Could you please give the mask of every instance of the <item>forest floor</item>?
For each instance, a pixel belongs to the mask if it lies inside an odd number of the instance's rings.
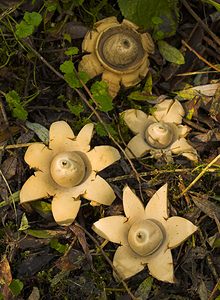
[[[219,81],[220,63],[220,12],[208,1],[182,1],[178,4],[179,18],[176,32],[170,37],[165,38],[166,42],[176,48],[184,57],[184,63],[178,64],[170,62],[163,57],[155,39],[155,51],[150,57],[149,73],[141,83],[128,89],[122,87],[107,111],[93,102],[89,91],[93,83],[102,80],[99,76],[87,82],[86,86],[72,87],[64,79],[60,67],[66,61],[72,59],[76,70],[83,55],[81,45],[86,32],[93,26],[94,22],[110,16],[115,16],[122,21],[123,16],[116,0],[106,1],[69,1],[56,0],[22,1],[0,1],[0,147],[1,151],[0,184],[0,299],[27,299],[31,300],[48,299],[101,299],[136,299],[215,300],[220,299],[220,176],[220,85]],[[54,221],[51,211],[51,198],[23,205],[19,204],[19,192],[24,183],[33,173],[23,158],[28,145],[38,141],[47,143],[49,126],[57,120],[66,120],[76,135],[84,125],[91,122],[96,124],[91,146],[108,145],[118,148],[121,154],[121,160],[99,173],[111,185],[116,195],[116,199],[111,206],[90,206],[86,199],[82,199],[82,205],[74,223],[69,226],[60,226]],[[172,250],[176,282],[171,284],[157,280],[150,275],[147,267],[136,275],[122,282],[114,279],[111,262],[118,245],[108,242],[101,251],[99,247],[104,240],[91,229],[93,223],[104,216],[123,214],[122,199],[122,191],[125,185],[129,185],[143,200],[145,205],[153,194],[165,183],[168,183],[169,207],[170,214],[185,217],[199,227],[198,231],[179,247]],[[174,155],[171,161],[162,156],[157,160],[149,154],[130,162],[118,147],[124,148],[133,135],[119,116],[125,110],[131,108],[140,109],[147,113],[151,111],[152,107],[166,97],[180,100],[186,113],[182,123],[191,129],[186,138],[198,153],[198,162],[193,162],[180,155]],[[28,32],[27,37],[19,36],[17,24],[22,23],[25,12],[37,12],[43,18],[34,25],[23,23],[21,30]],[[202,86],[196,90],[190,88]]]

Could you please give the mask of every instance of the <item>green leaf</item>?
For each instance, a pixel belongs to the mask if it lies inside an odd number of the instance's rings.
[[[110,111],[113,109],[112,98],[109,94],[108,91],[108,86],[106,82],[102,81],[96,81],[91,87],[91,92],[94,98],[98,105],[98,107],[101,111],[106,112]]]
[[[71,60],[67,60],[69,61],[66,61],[62,64],[60,65],[60,69],[64,74],[68,74],[73,73],[74,69],[74,65],[72,61]]]
[[[65,51],[66,56],[67,55],[69,55],[69,56],[78,54],[79,50],[77,47],[71,47],[69,48]]]
[[[40,124],[38,123],[32,123],[28,121],[27,120],[25,124],[26,126],[26,127],[32,130],[39,138],[44,144],[48,144],[49,142],[49,130]]]
[[[79,70],[78,75],[81,81],[85,84],[90,80],[90,76],[85,72],[84,71],[80,71]]]
[[[56,235],[57,235],[57,232],[56,231],[48,230],[43,230],[33,229],[29,229],[28,228],[27,233],[30,235],[37,238],[47,239],[51,239],[52,238]]]
[[[213,0],[202,0],[203,2],[211,5],[215,7],[217,11],[218,10],[220,13],[220,4]]]
[[[69,246],[67,245],[69,244],[62,245],[64,244],[62,244],[56,239],[52,239],[50,243],[50,247],[53,249],[57,250],[58,252],[62,254],[65,253]]]
[[[9,287],[12,292],[14,296],[18,296],[21,292],[22,290],[24,285],[23,282],[18,279],[13,279],[9,286]]]
[[[123,16],[136,24],[140,27],[142,27],[145,29],[153,29],[155,38],[158,39],[170,36],[175,34],[177,26],[179,14],[178,4],[178,0],[156,0],[156,4],[154,0],[118,0],[118,3]]]
[[[49,12],[53,12],[57,9],[58,5],[58,3],[56,1],[52,0],[46,0],[48,1],[44,1],[44,4],[47,9]]]
[[[28,24],[32,25],[36,27],[40,25],[38,24],[40,24],[42,20],[42,16],[39,13],[35,12],[25,12],[24,17],[24,19],[27,23]]]
[[[111,124],[105,124],[106,128],[106,130],[102,123],[98,122],[95,126],[95,129],[97,133],[100,137],[103,137],[108,136],[108,132],[109,132],[112,136],[116,136],[117,134],[117,133],[114,128],[113,128]],[[107,133],[107,129],[108,131]]]
[[[46,217],[49,214],[51,214],[51,203],[49,203],[45,201],[40,200],[38,201],[33,201],[31,204],[35,211],[37,211],[42,217]]]
[[[161,40],[162,41],[158,41],[158,44],[159,50],[164,59],[165,59],[170,62],[180,65],[185,63],[185,61],[184,57],[180,51],[176,48],[172,46],[166,42]]]
[[[64,33],[63,38],[65,39],[63,40],[67,40],[70,44],[71,42],[71,38],[70,34]]]
[[[84,0],[74,0],[74,6],[81,6],[83,4]]]
[[[40,24],[42,20],[42,16],[38,13],[36,12],[28,13],[30,12],[25,12],[23,20],[18,24],[16,25],[16,29],[15,34],[20,38],[25,38],[31,35],[34,31],[36,27]]]
[[[86,73],[82,71],[83,72],[78,72],[78,73],[78,77],[77,76],[77,74],[74,72],[65,74],[64,77],[66,81],[69,85],[71,87],[74,89],[74,88],[78,88],[82,87],[82,85],[79,79],[78,78],[79,77],[85,84],[89,79],[90,79],[87,73]]]
[[[69,107],[70,112],[77,116],[79,116],[81,112],[82,113],[84,110],[84,108],[82,104],[81,103],[74,105],[72,104],[70,100],[68,102],[67,100],[67,104],[66,102],[68,109]]]
[[[69,84],[69,86],[73,88],[73,89],[76,88],[82,87],[82,85],[80,81],[81,80],[85,85],[90,78],[89,75],[85,72],[81,71],[77,73],[76,73],[73,62],[70,60],[66,61],[60,65],[60,70],[64,73],[64,77],[65,81]]]
[[[12,112],[13,117],[17,118],[24,121],[24,120],[28,119],[27,118],[28,113],[27,112],[24,108],[22,103],[21,102],[20,96],[18,94],[15,90],[13,90],[6,94],[5,93],[5,98],[8,104],[9,108]]]
[[[81,86],[81,84],[75,73],[66,73],[68,74],[64,74],[64,78],[67,83],[68,83],[70,87],[74,89],[76,88],[80,88]]]
[[[17,36],[17,37],[21,38],[25,38],[31,35],[34,31],[34,26],[26,23],[25,21],[21,21],[19,25],[18,23],[16,26],[16,30],[15,32]]]
[[[153,280],[153,278],[149,276],[149,277],[146,278],[139,286],[135,293],[135,296],[139,299],[141,300],[148,299],[148,296],[152,288]]]
[[[28,220],[25,213],[23,213],[19,229],[17,230],[22,231],[27,230],[30,226],[29,227]]]

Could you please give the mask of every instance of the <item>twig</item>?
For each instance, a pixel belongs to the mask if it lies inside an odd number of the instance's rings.
[[[156,176],[161,174],[172,173],[184,173],[188,172],[192,173],[197,170],[190,168],[186,168],[182,169],[168,169],[156,170],[144,172],[140,172],[139,175],[141,177],[152,176]],[[127,175],[123,175],[114,177],[112,178],[108,178],[107,181],[111,183],[112,182],[120,181],[130,179],[135,178],[134,174],[130,173],[132,174]],[[219,166],[217,169],[213,168],[206,171],[207,172],[213,173],[214,172],[219,172]]]
[[[216,43],[220,46],[220,40],[218,36],[213,33],[210,29],[202,20],[191,8],[189,4],[188,4],[186,0],[182,0],[183,5],[184,5],[189,12],[194,18],[208,34],[214,39]]]
[[[76,222],[75,223],[76,225],[83,230],[88,237],[93,241],[99,250],[102,254],[105,259],[111,267],[118,278],[122,283],[124,287],[130,296],[133,300],[137,300],[137,299],[130,290],[126,283],[121,277],[117,270],[110,259],[109,258],[105,253],[105,252],[99,244],[98,242],[86,229]]]
[[[210,67],[218,72],[220,72],[220,68],[216,66],[209,62],[204,58],[195,50],[183,40],[182,41],[183,45],[185,46],[191,51],[201,60]]]
[[[109,131],[105,123],[102,119],[98,113],[94,108],[89,102],[86,97],[82,91],[76,88],[74,89],[78,95],[79,95],[82,100],[91,110],[105,129],[108,134],[109,137],[113,142],[121,151],[128,160],[134,172],[139,183],[140,183],[140,179],[138,173],[135,168],[132,162],[128,157],[124,150],[120,145],[114,138]],[[54,68],[51,64],[46,61],[44,57],[43,57],[27,42],[23,42],[25,46],[35,54],[44,64],[60,78],[63,80],[65,80],[63,75]],[[79,79],[83,87],[89,96],[93,101],[95,103],[96,103],[94,99],[86,85]]]
[[[98,113],[94,108],[89,102],[86,98],[84,94],[78,89],[75,89],[75,90],[81,98],[92,111],[102,125],[105,129],[108,134],[109,137],[113,142],[121,151],[128,160],[136,176],[137,180],[139,183],[140,185],[140,177],[131,160],[127,155],[125,151],[121,146],[115,139],[111,134],[108,129],[105,123],[102,119]],[[96,103],[90,91],[81,79],[78,80],[80,80],[82,85],[91,99],[92,99],[94,103]]]
[[[195,184],[207,171],[215,162],[220,159],[220,154],[214,158],[200,173],[189,185],[178,197],[177,195],[177,199],[181,197],[191,189]]]
[[[218,291],[220,284],[220,279],[219,279],[212,291],[208,299],[209,300],[214,300],[215,293]]]
[[[0,146],[0,150],[17,149],[20,148],[24,148],[28,147],[34,143],[26,143],[24,144],[15,144],[3,146]]]
[[[183,122],[190,126],[190,127],[194,127],[193,128],[204,133],[208,133],[209,131],[209,130],[204,128],[201,126],[200,126],[193,122],[185,118],[183,118]]]

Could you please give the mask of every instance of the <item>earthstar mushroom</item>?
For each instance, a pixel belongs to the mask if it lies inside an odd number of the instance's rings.
[[[123,192],[123,204],[125,215],[111,216],[102,218],[93,224],[93,230],[102,237],[112,242],[120,244],[114,255],[113,264],[123,280],[132,276],[143,270],[146,264],[151,274],[151,275],[159,280],[173,283],[175,279],[174,274],[172,255],[171,250],[179,245],[197,230],[196,226],[185,218],[175,216],[169,218],[167,207],[167,183],[157,191],[149,201],[145,208],[140,200],[127,185]]]
[[[107,82],[109,86],[109,93],[114,97],[116,96],[120,88],[120,83],[126,87],[129,87],[137,84],[147,75],[149,63],[148,55],[154,51],[154,44],[149,34],[147,33],[140,34],[138,31],[138,26],[131,22],[124,19],[121,24],[117,21],[116,17],[109,17],[94,24],[94,28],[87,33],[82,44],[82,50],[91,53],[84,56],[79,64],[79,70],[87,72],[90,76],[92,78],[102,73],[102,80]]]
[[[154,106],[154,111],[151,116],[146,114],[140,110],[133,109],[129,109],[121,113],[123,119],[127,125],[136,135],[129,142],[125,150],[129,158],[140,157],[144,156],[146,153],[150,152],[152,156],[158,158],[164,154],[169,161],[171,157],[171,153],[182,155],[193,161],[198,161],[198,156],[196,150],[188,143],[185,137],[191,129],[187,126],[181,124],[184,114],[184,110],[181,104],[177,100],[167,99]]]
[[[49,145],[48,147],[42,143],[35,143],[29,146],[25,154],[25,160],[30,167],[36,170],[34,174],[24,184],[20,192],[20,202],[22,203],[37,200],[44,198],[53,197],[52,202],[52,211],[55,221],[62,225],[68,225],[73,222],[79,210],[81,202],[80,199],[81,196],[91,201],[91,205],[110,205],[116,197],[110,185],[101,177],[97,173],[120,159],[120,154],[116,148],[109,146],[97,146],[90,151],[90,142],[92,137],[94,125],[91,123],[84,126],[76,137],[69,125],[63,121],[59,121],[51,124],[49,134]]]

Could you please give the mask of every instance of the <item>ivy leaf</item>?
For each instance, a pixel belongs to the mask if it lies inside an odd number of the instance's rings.
[[[71,47],[69,48],[65,51],[66,56],[67,55],[69,55],[69,56],[78,54],[79,50],[77,47]]]
[[[25,21],[21,21],[21,23],[16,25],[16,32],[15,32],[18,37],[21,38],[25,38],[31,35],[34,31],[34,26],[26,23]]]
[[[81,81],[85,84],[90,80],[90,76],[85,72],[84,71],[80,71],[79,70],[78,75]]]
[[[44,4],[47,9],[49,12],[53,12],[57,9],[58,5],[58,3],[56,3],[56,2],[52,0],[53,1],[50,0],[46,0],[48,1],[44,1]]]
[[[72,101],[67,101],[67,107],[69,108],[70,112],[77,116],[81,115],[79,114],[82,113],[84,110],[84,108],[82,104],[81,103],[74,105],[70,102]]]
[[[156,5],[154,0],[118,0],[119,7],[124,17],[138,25],[139,27],[143,27],[145,29],[153,29],[154,34],[154,38],[159,39],[166,37],[171,36],[175,34],[177,26],[179,14],[178,4],[178,0],[157,0]]]
[[[67,60],[69,61],[65,61],[61,66],[60,64],[60,70],[64,73],[64,77],[65,81],[69,84],[70,87],[74,88],[78,88],[82,87],[80,80],[81,80],[85,85],[90,78],[89,75],[85,72],[81,71],[77,73],[75,71],[73,62],[71,60]]]
[[[102,81],[96,81],[91,87],[91,92],[94,98],[98,104],[100,110],[104,112],[107,112],[112,110],[113,109],[112,98],[109,94],[108,91],[108,86],[106,82]]]
[[[18,24],[16,25],[16,29],[15,34],[16,32],[17,37],[21,38],[25,38],[31,35],[37,27],[38,27],[42,20],[42,16],[38,13],[37,12],[33,12],[29,13],[30,12],[25,12],[23,20]]]
[[[73,73],[74,69],[74,65],[72,61],[71,60],[67,60],[69,61],[66,61],[62,64],[60,65],[60,69],[63,73],[68,74]]]
[[[6,94],[5,93],[5,98],[10,110],[12,111],[13,118],[14,117],[24,121],[25,120],[27,119],[28,114],[23,105],[21,102],[20,96],[18,94],[15,90],[13,90]]]
[[[25,12],[24,17],[24,21],[25,19],[26,23],[32,25],[36,27],[39,26],[42,20],[42,16],[39,13],[35,12]]]
[[[172,46],[166,42],[161,40],[162,41],[158,41],[158,44],[159,50],[164,59],[165,59],[170,62],[180,65],[185,63],[185,61],[184,57],[180,51],[176,48]]]
[[[117,132],[115,130],[112,126],[111,124],[105,124],[106,128],[104,127],[102,123],[98,122],[95,126],[95,129],[97,133],[100,137],[103,137],[108,136],[108,132],[112,135],[112,136],[116,137],[117,136]],[[107,129],[108,131],[107,133]]]

